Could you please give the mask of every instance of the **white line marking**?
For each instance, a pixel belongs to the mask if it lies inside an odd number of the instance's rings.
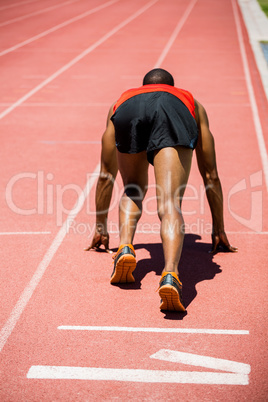
[[[40,14],[48,12],[67,5],[68,5],[81,0],[69,0],[69,1],[62,3],[37,11],[34,12],[26,15],[9,20],[2,23],[0,23],[0,27],[6,26],[11,24],[17,22],[30,18],[36,15],[40,15]]]
[[[36,3],[36,0],[25,0],[27,1],[23,1],[16,3],[11,4],[4,6],[0,7],[0,11],[7,9],[12,8],[23,5],[31,3]]]
[[[234,330],[212,329],[206,329],[184,328],[169,328],[137,327],[132,327],[100,326],[77,326],[63,325],[58,327],[59,330],[67,330],[90,331],[102,331],[137,332],[165,333],[180,333],[201,334],[205,334],[236,335],[248,335],[250,331],[246,330]]]
[[[20,106],[29,107],[111,107],[110,103],[101,102],[79,103],[70,103],[38,102],[27,102]],[[206,107],[226,107],[231,108],[236,107],[241,109],[241,107],[247,107],[245,108],[251,107],[250,103],[238,104],[229,102],[228,104],[226,103],[216,103],[210,104],[206,103]],[[8,107],[13,104],[9,102],[2,102],[1,104],[0,102],[0,107]],[[44,77],[39,77],[42,78]]]
[[[29,80],[36,79],[42,79],[46,78],[46,75],[42,74],[42,75],[35,74],[33,75],[23,75],[22,78],[25,79]]]
[[[78,108],[85,107],[109,107],[112,105],[109,103],[83,103],[64,103],[42,102],[38,103],[32,102],[27,102],[20,106],[25,107],[73,107],[80,107]],[[0,103],[0,107],[8,107],[12,105],[11,103]]]
[[[260,42],[267,42],[268,38],[268,29],[267,16],[263,11],[260,5],[258,0],[238,0],[238,3],[243,16],[243,19],[245,23],[249,37],[250,42],[260,74],[261,78],[266,94],[268,100],[268,75],[267,62],[263,50],[262,50]]]
[[[250,365],[243,363],[222,359],[206,356],[183,352],[163,349],[150,356],[150,358],[162,360],[172,362],[208,368],[217,370],[228,371],[238,374],[242,374],[247,375],[250,373],[251,369]]]
[[[51,234],[51,232],[0,232],[0,235],[38,235]]]
[[[241,374],[218,373],[212,372],[176,371],[149,370],[133,369],[96,368],[90,367],[48,366],[32,366],[27,373],[27,379],[59,379],[82,380],[120,381],[150,383],[164,383],[205,384],[215,384],[238,385],[248,385],[248,376]]]
[[[244,231],[246,232],[240,231],[226,231],[226,234],[231,235],[235,234],[240,235],[267,235],[268,233],[268,232],[262,232]],[[138,230],[134,233],[140,234],[138,233],[145,234],[159,234],[160,229],[160,227],[158,231],[156,230],[149,231],[149,230],[144,231],[142,230]],[[186,229],[185,233],[186,235],[189,234],[204,235],[204,233],[200,232],[189,231],[189,233]],[[119,229],[117,232],[116,230],[108,232],[111,233],[117,234],[119,233]]]
[[[237,232],[235,231],[226,231],[226,234],[232,234],[247,235],[268,235],[268,232],[264,231],[265,232],[261,232],[245,231],[246,232],[240,231],[242,232],[238,231]]]
[[[93,186],[95,181],[99,174],[100,164],[98,164],[91,176],[88,180],[84,189],[80,195],[76,204],[69,214],[63,225],[56,236],[36,270],[28,285],[26,286],[19,299],[12,311],[7,321],[0,332],[0,353],[3,348],[29,301],[32,295],[42,278],[47,268],[68,232],[68,219],[74,219],[81,210]]]
[[[79,144],[77,145],[84,144],[101,144],[101,141],[91,141],[73,140],[65,141],[47,140],[43,140],[38,142],[51,145],[58,144]]]
[[[108,39],[136,18],[143,13],[154,4],[159,0],[152,0],[141,8],[131,16],[119,24],[107,33],[92,45],[85,50],[73,59],[68,63],[62,67],[53,74],[30,91],[4,111],[0,115],[0,120],[7,115],[23,103],[40,90],[70,68],[89,54]]]
[[[260,119],[256,100],[252,83],[250,73],[244,42],[242,32],[240,21],[238,13],[237,7],[234,0],[232,0],[232,4],[237,33],[242,61],[243,63],[243,67],[249,96],[255,128],[259,149],[265,178],[267,191],[268,191],[268,159],[267,152]]]
[[[20,48],[41,38],[64,27],[68,26],[70,24],[80,20],[111,5],[118,1],[119,0],[113,0],[105,3],[88,11],[68,20],[49,29],[28,39],[0,52],[0,56],[2,56]]]
[[[167,55],[175,40],[182,28],[189,16],[197,1],[198,0],[193,0],[189,5],[177,25],[160,56],[155,65],[155,68],[160,66]]]
[[[242,231],[226,231],[226,234],[228,235],[232,234],[231,235],[237,234],[235,235],[268,235],[268,232],[264,231],[264,232]],[[159,234],[160,228],[160,227],[154,230],[136,230],[136,232],[134,233],[141,234]],[[186,235],[191,234],[193,234],[202,236],[205,234],[201,232],[187,231],[186,229],[185,233]],[[112,234],[118,234],[119,232],[119,230],[110,230],[109,233]]]

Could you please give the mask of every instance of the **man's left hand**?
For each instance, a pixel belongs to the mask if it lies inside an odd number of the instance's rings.
[[[210,251],[210,253],[215,253],[222,250],[222,251],[229,252],[237,252],[239,248],[231,246],[229,242],[225,233],[226,232],[222,232],[218,234],[212,234],[212,248]]]
[[[100,233],[97,229],[93,238],[90,246],[84,249],[86,251],[88,251],[92,249],[101,250],[100,248],[103,244],[106,253],[111,253],[113,252],[109,249],[109,236],[108,232],[107,234]]]

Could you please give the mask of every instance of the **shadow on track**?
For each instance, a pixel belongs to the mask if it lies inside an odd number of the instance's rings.
[[[183,285],[183,301],[186,308],[187,308],[197,295],[196,284],[205,280],[209,280],[214,279],[215,275],[222,272],[219,265],[213,261],[213,254],[210,254],[211,244],[200,242],[201,238],[199,235],[189,234],[185,234],[183,249],[179,267],[179,275]],[[145,249],[149,251],[151,258],[138,261],[137,266],[134,272],[135,279],[135,283],[126,285],[116,285],[123,289],[140,289],[143,278],[150,272],[155,272],[157,276],[161,276],[164,264],[163,252],[161,243],[156,244],[135,244],[135,250],[141,249]],[[177,320],[181,320],[187,313],[176,314],[171,312],[164,312],[166,319]]]

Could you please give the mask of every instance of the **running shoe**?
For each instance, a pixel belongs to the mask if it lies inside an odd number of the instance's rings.
[[[161,303],[160,308],[161,310],[186,312],[186,310],[182,302],[182,285],[177,275],[173,272],[164,272],[161,278],[159,288],[159,295],[161,299]]]
[[[114,258],[114,269],[111,277],[110,284],[121,283],[131,283],[136,282],[132,274],[132,273],[136,267],[136,258],[134,249],[131,244],[122,244],[119,248]]]

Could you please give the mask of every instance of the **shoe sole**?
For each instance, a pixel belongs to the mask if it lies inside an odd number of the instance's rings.
[[[160,288],[159,293],[159,295],[162,300],[160,307],[161,310],[186,312],[186,310],[182,303],[181,302],[179,294],[175,287],[171,285],[164,285]]]
[[[111,284],[118,283],[131,283],[135,282],[135,280],[132,274],[136,267],[136,261],[135,257],[129,254],[120,257],[116,265],[115,271],[110,281]]]

